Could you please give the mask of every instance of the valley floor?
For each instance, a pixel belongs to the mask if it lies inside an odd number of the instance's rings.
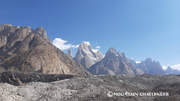
[[[163,75],[165,76],[157,75],[152,75],[146,74],[135,76],[131,76],[120,74],[118,75],[110,75],[102,76],[104,75],[95,76],[97,75],[86,77],[77,77],[63,78],[65,79],[49,82],[33,82],[22,83],[21,85],[17,86],[6,83],[0,83],[0,101],[179,101],[180,97],[180,76],[178,75]],[[160,92],[164,93],[168,93],[168,95],[162,95],[164,96],[158,95],[143,96],[137,95],[143,92],[146,93],[152,92],[156,92],[160,94]]]

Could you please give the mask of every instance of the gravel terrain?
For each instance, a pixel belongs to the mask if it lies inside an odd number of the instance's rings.
[[[49,82],[35,82],[33,81],[24,83],[19,86],[12,85],[7,83],[0,83],[0,101],[179,101],[180,97],[179,95],[180,93],[180,76],[176,75],[167,75],[163,76],[159,75],[153,75],[145,74],[137,76],[130,76],[121,74],[119,75],[112,75],[114,76],[109,75],[103,76],[104,75],[95,76],[97,75],[86,77],[75,77]],[[120,92],[134,92],[138,93],[143,92],[168,92],[170,96],[137,96],[131,95],[127,96],[121,96],[117,95],[109,96],[107,95],[109,91],[113,92],[113,94]]]

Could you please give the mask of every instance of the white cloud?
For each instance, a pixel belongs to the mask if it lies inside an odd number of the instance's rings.
[[[178,65],[172,65],[171,68],[174,69],[180,70],[180,64],[176,64]]]
[[[100,49],[100,46],[96,46],[97,49]]]
[[[62,50],[65,50],[71,48],[78,48],[79,47],[79,43],[78,45],[67,44],[65,43],[69,41],[65,40],[64,40],[60,38],[56,38],[52,41],[53,45],[54,45],[58,48]]]
[[[166,70],[168,66],[162,66],[163,70]]]
[[[135,61],[136,63],[140,63],[140,61]]]

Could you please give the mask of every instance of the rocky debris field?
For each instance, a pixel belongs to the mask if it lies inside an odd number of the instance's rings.
[[[13,73],[9,71],[7,72],[0,73],[0,83],[7,83],[17,86],[19,86],[29,82],[49,82],[56,81],[64,79],[72,78],[76,76],[72,75],[62,74],[50,74],[34,73]]]
[[[18,74],[18,73],[13,76],[14,77],[9,77],[9,78],[12,82],[0,83],[0,101],[179,101],[180,97],[180,76],[178,75],[163,75],[165,76],[157,75],[152,75],[146,74],[135,76],[130,76],[122,74],[116,75],[107,75],[105,76],[103,75],[83,77],[74,76],[70,75],[63,76],[53,75],[49,76],[51,75],[41,74],[26,74],[26,76],[22,76],[22,74]],[[167,96],[137,96],[132,94],[128,96],[124,96],[119,93],[121,92],[133,92],[137,93],[144,92],[167,92],[170,94]],[[17,85],[13,83],[13,79],[11,78],[18,78],[21,83],[19,86],[15,86]],[[5,82],[3,78],[2,79],[3,74],[1,74],[1,81]],[[108,92],[113,92],[113,96],[111,93]],[[32,78],[34,79],[29,79]]]

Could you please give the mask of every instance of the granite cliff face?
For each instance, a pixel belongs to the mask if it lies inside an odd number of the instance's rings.
[[[91,45],[89,44],[91,43],[83,42],[82,42],[79,47],[78,50],[78,51],[73,59],[77,62],[81,64],[83,67],[87,69],[88,68],[92,65],[101,60],[102,60],[103,56],[99,50],[92,49]]]
[[[90,68],[87,70],[93,74],[99,75],[100,74],[108,74],[112,75],[117,74],[122,74],[135,75],[139,75],[143,74],[142,70],[141,70],[138,68],[136,68],[132,65],[131,64],[126,57],[124,53],[117,52],[115,48],[110,48],[108,52],[107,52],[105,56],[102,60],[103,61],[98,62],[90,67]]]
[[[19,27],[5,24],[0,26],[0,68],[1,72],[5,70],[15,71],[28,72],[34,72],[52,74],[62,74],[83,75],[90,75],[90,73],[85,70],[79,63],[77,63],[71,58],[53,45],[52,44],[48,37],[47,37],[45,29],[42,27],[40,27],[34,30],[27,26],[25,27]]]
[[[133,60],[130,61],[132,65],[133,64],[136,68],[140,68],[144,73],[155,75],[156,74],[165,75],[166,74],[161,65],[158,61],[156,62],[157,61],[150,59],[152,58],[148,58],[144,61],[142,61],[139,63],[134,64]]]

